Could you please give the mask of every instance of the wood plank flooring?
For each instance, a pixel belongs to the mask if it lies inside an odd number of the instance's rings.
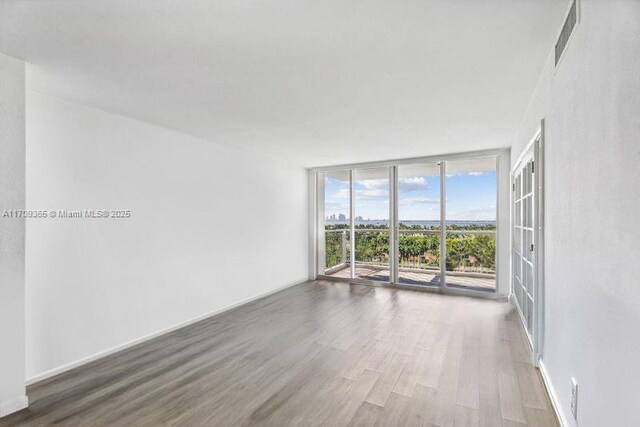
[[[289,425],[372,426],[558,426],[538,372],[530,365],[530,354],[513,308],[506,302],[361,285],[316,281],[302,284],[232,310],[29,387],[30,408],[0,420],[0,426],[36,426],[46,425],[75,426],[284,426]]]

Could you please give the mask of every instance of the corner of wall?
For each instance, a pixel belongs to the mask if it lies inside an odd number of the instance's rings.
[[[0,237],[0,291],[0,333],[2,349],[0,355],[0,417],[27,407],[27,400],[24,382],[25,376],[25,219],[14,213],[25,208],[25,65],[23,61],[0,53],[0,99],[0,169]]]
[[[28,396],[24,395],[9,401],[5,402],[0,402],[0,418],[4,417],[11,414],[19,411],[28,407],[29,403]]]

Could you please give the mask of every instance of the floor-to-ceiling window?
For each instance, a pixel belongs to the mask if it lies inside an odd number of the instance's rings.
[[[354,274],[355,278],[386,282],[390,282],[390,250],[389,246],[390,228],[390,200],[389,167],[376,168],[358,169],[354,170],[354,232],[355,266]]]
[[[441,264],[440,260],[441,246],[441,163],[433,164],[398,165],[398,183],[397,186],[398,216],[397,227],[399,260],[398,265],[398,282],[403,284],[440,286],[441,282]]]
[[[318,177],[319,189],[321,189],[319,208],[322,213],[320,232],[318,238],[320,245],[319,256],[319,270],[326,276],[336,275],[349,278],[351,249],[350,248],[350,170],[321,173]]]
[[[494,290],[496,285],[496,213],[497,195],[496,158],[488,158],[457,160],[445,162],[446,177],[445,186],[445,216],[446,250],[445,254],[446,282],[447,287],[465,288],[475,290]]]
[[[318,252],[319,274],[339,278],[475,291],[494,291],[496,287],[497,201],[497,156],[490,155],[482,157],[429,159],[379,164],[336,171],[318,172],[319,218]]]

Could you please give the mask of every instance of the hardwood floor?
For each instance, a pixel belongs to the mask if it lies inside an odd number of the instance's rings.
[[[514,310],[506,302],[369,286],[317,281],[302,284],[224,313],[30,387],[28,391],[31,407],[1,420],[0,426],[26,425],[103,426],[323,425],[332,426],[558,426],[538,373],[531,365],[529,353]]]

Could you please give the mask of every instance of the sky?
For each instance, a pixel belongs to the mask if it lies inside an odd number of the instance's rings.
[[[495,171],[452,174],[446,177],[446,220],[496,220],[496,175]],[[399,178],[399,204],[398,211],[400,220],[440,220],[440,176],[409,176]],[[355,188],[355,216],[361,216],[365,219],[389,219],[388,179],[374,179],[360,180],[356,179]],[[325,179],[325,216],[344,214],[347,218],[349,214],[349,182],[328,175]]]

